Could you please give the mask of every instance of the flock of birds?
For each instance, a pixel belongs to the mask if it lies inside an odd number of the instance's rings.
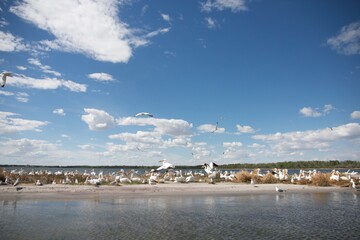
[[[82,175],[86,177],[84,184],[92,184],[98,186],[112,179],[110,184],[127,183],[148,183],[152,185],[169,181],[184,183],[195,182],[195,176],[205,177],[205,173],[198,172],[194,173],[191,171],[186,172],[185,177],[182,171],[183,170],[175,171],[175,166],[165,160],[161,160],[162,166],[145,173],[145,177],[141,177],[134,169],[127,173],[123,170],[106,177],[104,175],[101,171],[98,175],[93,171],[89,174],[85,171]],[[217,169],[218,165],[211,161],[209,164],[205,163],[202,167],[207,175],[208,182],[215,185],[215,179],[219,178],[226,181],[233,181],[236,177],[234,172],[230,173],[228,171],[222,172]],[[352,172],[340,173],[339,171],[333,170],[331,173],[330,180],[335,181],[344,180],[349,181],[353,189],[357,189],[355,181],[352,176],[357,175],[358,177],[358,172]],[[314,175],[318,174],[317,170],[309,171],[300,170],[299,174],[293,174],[291,178],[291,183],[303,180],[311,181]],[[275,178],[281,181],[285,181],[289,179],[289,175],[287,169],[275,169],[269,172],[273,174]],[[73,183],[70,178],[71,175],[78,175],[78,173],[65,173],[59,171],[54,174],[57,175],[63,175],[66,177],[60,182],[63,184],[69,184],[74,183],[78,185],[79,181],[76,177]],[[7,78],[14,75],[10,72],[1,72],[1,87],[5,87]],[[153,114],[146,112],[140,112],[135,115],[135,117],[154,117]],[[260,169],[256,169],[249,174],[254,174],[261,178],[265,175],[260,172]],[[19,176],[12,185],[16,187],[17,192],[23,188],[17,186],[20,182]],[[11,181],[7,176],[4,181],[0,181],[0,185],[7,185],[11,183]],[[286,190],[281,189],[276,185],[275,190],[278,192],[285,192]],[[216,122],[215,128],[212,133],[216,132],[218,129],[219,122]],[[43,185],[38,178],[35,184],[39,186]],[[255,180],[251,178],[251,184],[256,184]],[[44,172],[44,174],[51,175],[51,172]],[[29,175],[35,175],[35,172],[30,172]],[[57,181],[53,180],[52,184],[57,184]],[[163,169],[166,174],[160,174]],[[22,175],[22,171],[20,171],[18,175]],[[15,174],[14,170],[10,173]],[[198,181],[206,181],[201,179]]]
[[[52,172],[47,170],[31,171],[30,172],[13,170],[9,172],[5,170],[2,172],[5,177],[5,181],[0,181],[0,185],[13,185],[18,191],[24,188],[19,186],[21,179],[28,179],[32,176],[36,186],[41,186],[44,184],[49,184],[49,178],[52,184],[86,184],[98,186],[105,184],[117,185],[134,183],[141,184],[147,184],[154,185],[167,182],[181,183],[206,182],[213,184],[218,181],[229,181],[233,182],[238,174],[234,171],[220,171],[217,164],[213,162],[203,164],[200,171],[186,170],[175,170],[175,166],[164,159],[158,162],[163,163],[158,168],[147,171],[141,174],[134,170],[126,171],[122,169],[120,171],[107,174],[106,175],[102,172],[96,173],[94,169],[90,172],[85,171],[81,173],[77,171],[60,171]],[[287,169],[275,169],[262,173],[260,169],[256,169],[250,172],[251,176],[257,177],[257,179],[261,178],[270,173],[279,182],[290,180],[292,184],[302,180],[310,181],[319,172],[315,170],[304,171],[300,169],[299,174],[294,174],[290,177]],[[335,181],[348,181],[350,185],[354,190],[359,190],[356,185],[356,181],[360,183],[358,173],[354,171],[341,172],[333,170],[330,176],[330,180]],[[286,192],[286,190],[279,188],[276,184],[275,189],[276,192]],[[253,177],[250,183],[255,186],[257,183]]]

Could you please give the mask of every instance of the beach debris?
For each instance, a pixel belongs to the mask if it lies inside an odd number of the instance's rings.
[[[2,75],[1,87],[4,87],[6,83],[7,77],[11,77],[12,75],[12,73],[8,72],[3,72],[1,73]]]

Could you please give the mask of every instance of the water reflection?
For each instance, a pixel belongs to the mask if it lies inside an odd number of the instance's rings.
[[[308,238],[323,239],[339,236],[349,239],[356,239],[359,233],[359,228],[352,227],[360,225],[359,212],[358,193],[348,192],[346,193],[309,193],[303,194],[295,193],[223,197],[195,196],[128,198],[114,197],[102,198],[98,197],[90,200],[53,201],[41,200],[25,200],[18,198],[10,200],[2,200],[0,215],[1,239],[57,239],[77,238],[84,239],[100,238],[125,239],[237,239],[241,238],[248,239],[260,238],[271,239],[279,238],[292,239]]]

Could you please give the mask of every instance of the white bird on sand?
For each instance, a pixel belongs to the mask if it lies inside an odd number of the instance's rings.
[[[212,162],[209,163],[211,164],[204,163],[204,165],[202,167],[208,175],[209,180],[210,178],[210,183],[214,184],[214,177],[215,179],[218,173],[217,169],[215,168],[219,166],[216,163]]]
[[[358,189],[356,185],[354,180],[352,179],[350,180],[351,186],[351,188],[355,190],[359,191],[360,189]]]
[[[6,79],[7,77],[11,77],[12,75],[12,73],[8,72],[3,72],[2,75],[1,87],[4,87],[6,83]]]
[[[136,114],[135,117],[139,117],[143,116],[148,117],[153,117],[153,114],[151,114],[147,112],[140,112]]]
[[[278,188],[277,184],[275,190],[278,192],[284,192],[287,191],[279,188]]]
[[[162,166],[161,166],[155,170],[158,171],[165,169],[163,170],[168,170],[170,168],[174,169],[175,167],[174,165],[168,162],[164,159],[159,161],[160,162],[162,162]]]
[[[37,180],[36,183],[37,186],[42,186],[43,184],[39,181],[41,180]]]

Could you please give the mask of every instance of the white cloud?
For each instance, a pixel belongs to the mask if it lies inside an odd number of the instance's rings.
[[[0,90],[0,95],[9,96],[13,96],[14,94],[14,93],[6,91]]]
[[[170,16],[167,14],[161,14],[162,19],[167,22],[170,22],[171,20]]]
[[[246,4],[246,1],[244,0],[208,0],[205,2],[201,2],[201,10],[206,12],[210,12],[214,9],[221,11],[229,9],[233,12],[245,11],[249,9],[247,8]]]
[[[12,116],[16,116],[19,114],[8,112],[0,112],[0,134],[4,134],[15,133],[25,131],[34,131],[41,132],[41,127],[45,126],[49,123],[47,122],[34,120],[30,120],[12,117]]]
[[[303,115],[307,117],[320,117],[322,114],[319,112],[310,107],[305,107],[299,110],[299,112]]]
[[[51,67],[47,65],[43,65],[38,59],[30,58],[29,57],[28,62],[31,64],[38,67],[43,71],[41,72],[48,73],[52,74],[58,77],[62,76],[60,75],[62,74],[56,71],[52,70],[51,71]]]
[[[239,133],[253,133],[256,131],[250,126],[242,126],[238,124],[236,126]]]
[[[91,73],[93,74],[88,74],[87,76],[92,79],[94,79],[100,81],[112,81],[114,80],[112,76],[112,75],[105,73]]]
[[[335,109],[331,104],[327,104],[326,106],[325,104],[323,108],[320,112],[318,109],[314,109],[311,107],[303,107],[303,108],[299,110],[299,113],[306,117],[317,117],[324,116],[328,114],[333,110]]]
[[[18,102],[22,102],[25,103],[29,101],[29,97],[28,99],[29,95],[27,93],[23,92],[20,92],[16,93],[15,97]]]
[[[53,113],[61,116],[65,116],[66,114],[64,110],[65,109],[60,108],[59,109],[55,109],[54,108]]]
[[[360,111],[353,111],[351,114],[351,118],[354,119],[360,119]]]
[[[16,66],[17,68],[18,69],[23,71],[27,69],[26,67],[22,66]]]
[[[27,49],[26,45],[24,44],[23,43],[23,39],[12,35],[11,33],[6,33],[2,31],[0,31],[0,51],[8,52],[19,51],[23,51]]]
[[[146,38],[149,38],[154,37],[160,34],[164,34],[170,31],[171,30],[170,26],[169,28],[162,28],[151,32],[146,35]]]
[[[341,54],[349,55],[360,54],[360,21],[358,21],[350,24],[341,28],[340,33],[336,36],[332,37],[327,40],[328,45],[337,52]]]
[[[52,41],[48,40],[42,43],[48,43],[47,47],[69,52],[83,53],[96,60],[112,62],[116,63],[121,62],[127,62],[132,55],[131,42],[133,30],[130,29],[126,23],[120,21],[118,17],[119,7],[125,1],[110,0],[106,1],[96,0],[86,0],[80,1],[64,0],[54,3],[50,1],[40,0],[27,0],[18,3],[14,6],[10,8],[11,12],[40,28],[52,34],[56,39]]]
[[[1,18],[0,21],[0,27],[4,27],[8,25],[10,24],[4,19],[6,18]]]
[[[192,134],[191,132],[192,124],[191,124],[184,120],[178,119],[170,119],[148,118],[141,118],[131,117],[127,117],[125,118],[121,118],[117,120],[118,124],[120,125],[127,126],[131,125],[138,126],[155,126],[155,127],[154,131],[159,133],[163,135],[167,135],[179,137],[180,136],[191,136]]]
[[[43,90],[56,89],[62,87],[69,89],[70,91],[77,92],[86,92],[87,88],[87,86],[83,84],[79,84],[69,80],[66,80],[54,78],[49,78],[47,77],[42,79],[38,79],[29,77],[22,75],[14,75],[13,77],[9,77],[9,79],[7,82],[8,85],[11,85],[16,87],[29,88],[41,89]]]
[[[71,139],[71,137],[69,135],[65,134],[61,134],[61,136],[62,138]]]
[[[53,151],[57,150],[58,149],[58,145],[50,143],[46,141],[42,140],[38,140],[22,138],[23,139],[11,139],[5,142],[0,142],[0,148],[3,155],[10,157],[15,157],[19,158],[21,155],[21,158],[33,158],[44,157],[52,155]]]
[[[217,27],[218,25],[217,21],[216,20],[211,18],[212,17],[207,17],[205,18],[206,26],[211,29],[212,29]]]
[[[29,95],[27,93],[23,92],[11,93],[13,92],[4,91],[0,90],[0,95],[9,96],[15,96],[15,98],[18,102],[22,102],[24,103],[28,102],[29,99],[28,98]]]
[[[90,130],[103,130],[108,129],[114,126],[115,126],[115,119],[110,115],[106,112],[102,110],[89,108],[85,108],[84,110],[87,114],[81,116],[81,119],[86,123],[87,123]]]
[[[108,137],[111,139],[118,139],[128,143],[131,142],[149,144],[158,144],[158,145],[162,143],[161,136],[161,134],[157,132],[150,132],[138,131],[135,133],[123,133],[111,135]]]
[[[223,145],[223,147],[228,148],[238,148],[243,146],[244,145],[240,142],[224,142]]]
[[[223,133],[225,132],[225,128],[217,127],[216,125],[210,124],[202,124],[204,125],[200,125],[197,129],[200,133]]]
[[[264,135],[257,135],[253,136],[254,139],[261,140],[272,144],[273,149],[280,152],[289,152],[305,150],[321,150],[325,151],[329,149],[330,143],[341,140],[349,140],[360,139],[360,125],[357,123],[351,123],[343,125],[337,127],[314,130],[291,132],[283,133],[279,133]]]

